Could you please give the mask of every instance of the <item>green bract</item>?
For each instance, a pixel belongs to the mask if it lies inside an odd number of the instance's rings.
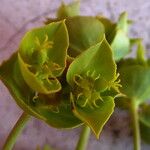
[[[130,58],[122,60],[118,63],[118,70],[120,74],[122,88],[119,90],[126,96],[118,98],[116,102],[120,108],[124,108],[129,110],[130,112],[132,122],[134,141],[134,149],[140,149],[140,137],[141,135],[142,139],[148,143],[150,143],[150,115],[150,109],[149,105],[145,104],[150,97],[150,67],[149,60],[146,60],[145,55],[145,50],[141,39],[131,39],[130,41],[131,46],[136,45],[137,47],[137,54],[136,58]]]
[[[113,52],[115,60],[117,61],[123,58],[129,53],[130,47],[130,41],[127,34],[128,34],[128,24],[127,15],[126,13],[122,13],[120,16],[118,23],[116,24],[114,30],[110,30],[110,34],[108,34],[107,38],[109,42],[110,44],[111,42],[111,45]],[[113,27],[114,27],[113,23],[112,26]]]
[[[21,71],[24,79],[29,86],[35,91],[46,94],[53,93],[58,91],[61,89],[61,85],[57,78],[55,77],[59,77],[62,73],[65,68],[67,51],[68,45],[68,35],[66,27],[64,21],[53,23],[37,29],[34,29],[26,34],[22,40],[20,45],[19,48],[18,58],[20,66]]]
[[[91,47],[80,55],[80,56],[76,58],[70,66],[67,73],[67,80],[72,86],[74,83],[75,78],[74,76],[78,75],[83,74],[87,76],[91,76],[97,80],[102,80],[107,86],[107,83],[112,81],[115,78],[116,74],[116,65],[113,59],[112,52],[110,47],[104,36],[103,35],[103,39],[97,44]],[[101,88],[99,89],[103,91],[106,88],[102,89]]]
[[[150,85],[149,87],[150,81],[150,67],[145,67],[138,65],[132,65],[134,66],[123,67],[119,70],[121,81],[122,87],[121,91],[131,99],[135,99],[137,101],[142,102],[147,99],[150,98]]]
[[[63,18],[76,16],[80,15],[80,2],[78,1],[74,1],[76,2],[70,3],[69,5],[65,5],[63,2],[57,11],[57,17],[59,18]]]
[[[71,64],[68,69],[67,76],[67,80],[69,84],[70,84],[72,88],[71,99],[73,107],[73,110],[74,114],[84,122],[90,126],[96,135],[98,137],[103,126],[110,116],[112,114],[114,106],[113,97],[106,96],[101,96],[101,93],[107,90],[112,88],[116,90],[118,90],[118,86],[119,86],[118,82],[116,80],[117,77],[116,72],[116,65],[113,59],[112,52],[110,47],[105,38],[104,36],[100,43],[97,44],[91,47],[84,52],[75,59]]]
[[[57,12],[57,18],[48,19],[45,26],[33,29],[25,34],[19,45],[18,51],[13,54],[8,60],[3,62],[0,66],[0,78],[6,86],[18,105],[25,111],[17,123],[4,147],[10,150],[14,143],[13,134],[17,135],[23,127],[30,114],[52,126],[58,128],[73,128],[83,124],[85,125],[78,143],[77,149],[84,149],[90,132],[89,126],[98,139],[103,127],[113,112],[115,107],[114,100],[117,97],[117,104],[122,108],[129,109],[131,114],[135,149],[140,150],[140,126],[142,139],[150,144],[150,105],[146,103],[150,96],[150,61],[145,58],[145,50],[140,39],[129,39],[128,34],[129,21],[125,12],[121,14],[117,23],[113,23],[108,19],[102,16],[80,16],[80,3],[77,1],[68,5],[62,3]],[[137,47],[137,54],[136,58],[123,59],[129,52],[133,45]],[[51,148],[45,145],[44,150]],[[118,78],[120,73],[120,80]],[[117,66],[115,62],[117,60]]]
[[[128,22],[126,13],[123,13],[120,17],[119,21],[117,24],[113,23],[109,20],[106,18],[100,16],[94,17],[86,16],[82,16],[66,17],[66,24],[68,29],[69,39],[70,39],[69,44],[69,49],[68,53],[71,57],[75,57],[91,46],[101,41],[104,34],[105,33],[107,41],[108,41],[112,48],[113,53],[114,57],[115,60],[118,61],[126,56],[130,51],[130,40],[127,35],[128,31]],[[49,19],[46,21],[46,25],[47,24],[54,21],[60,20],[62,18],[57,18],[55,19]]]
[[[81,16],[76,16],[78,17],[67,18],[66,21],[66,25],[68,30],[69,38],[69,48],[68,53],[71,57],[75,57],[80,54],[85,50],[89,48],[89,47],[98,43],[103,39],[104,33],[104,28],[101,22],[97,19],[93,17]]]
[[[118,61],[126,56],[130,51],[130,40],[128,36],[128,30],[129,22],[127,17],[127,13],[125,13],[125,12],[121,14],[117,23],[113,23],[108,19],[102,16],[91,17],[89,16],[79,16],[79,6],[80,8],[79,2],[75,2],[67,6],[63,4],[62,4],[58,10],[57,14],[57,18],[53,19],[47,19],[46,24],[48,23],[66,18],[66,23],[69,35],[69,40],[70,38],[69,44],[69,48],[68,52],[69,56],[74,57],[75,57],[91,46],[100,42],[101,41],[104,34],[105,33],[107,41],[111,45],[114,57],[115,60]]]
[[[93,45],[94,45],[100,42],[103,38],[105,31],[103,24],[95,17],[87,16],[76,16],[72,17],[67,17],[66,20],[66,25],[68,30],[69,38],[69,44],[68,55],[72,57],[76,57],[77,56],[87,49]],[[49,19],[46,21],[46,25],[47,24],[54,21],[60,20],[60,18],[55,18],[57,19]]]
[[[26,113],[34,116],[44,121],[50,125],[57,128],[71,128],[76,127],[82,124],[86,124],[92,129],[96,136],[98,138],[103,127],[113,112],[114,110],[114,99],[118,93],[120,93],[119,89],[120,85],[118,80],[117,67],[115,61],[121,59],[127,53],[128,45],[128,37],[126,40],[127,28],[127,19],[125,13],[120,17],[118,25],[110,22],[109,20],[101,17],[79,16],[79,2],[76,2],[67,6],[62,4],[57,13],[57,19],[50,19],[46,25],[42,27],[33,29],[25,34],[19,46],[18,51],[11,56],[10,59],[2,63],[0,67],[0,77],[18,104]]]
[[[9,60],[4,62],[0,67],[0,77],[9,90],[12,95],[20,107],[26,112],[46,122],[52,126],[59,128],[71,128],[81,124],[81,121],[76,118],[72,113],[69,98],[69,91],[66,92],[64,87],[60,92],[56,92],[61,89],[56,89],[54,93],[50,92],[57,86],[55,86],[47,90],[47,87],[49,87],[57,81],[61,87],[60,81],[56,77],[61,75],[65,67],[66,61],[66,52],[68,44],[68,40],[67,31],[64,21],[53,23],[38,29],[35,29],[27,33],[21,42],[18,53],[15,53]],[[50,41],[54,41],[50,49],[48,42],[48,47],[39,49],[36,42],[37,38],[41,44],[43,41],[47,41],[48,36]],[[45,58],[40,59],[40,53],[42,57],[41,52],[45,52],[44,57]],[[48,65],[46,71],[42,64]],[[43,82],[44,79],[50,80],[47,83]],[[37,55],[34,55],[34,52],[37,52]],[[40,72],[40,76],[36,75]],[[60,66],[58,70],[57,66]],[[43,59],[45,60],[43,64]]]
[[[0,77],[9,90],[13,97],[16,101],[19,106],[26,112],[46,122],[52,126],[54,127],[61,128],[68,128],[76,126],[82,123],[72,114],[70,103],[68,100],[69,99],[69,95],[68,94],[68,99],[64,96],[63,92],[62,94],[57,93],[59,94],[46,95],[42,94],[36,95],[36,92],[31,89],[25,82],[22,76],[19,66],[17,58],[17,54],[14,54],[10,59],[2,64],[0,68]]]
[[[72,57],[76,57],[77,56],[87,49],[93,45],[94,45],[100,42],[103,38],[105,31],[103,24],[95,17],[87,16],[76,16],[72,17],[67,17],[66,20],[66,25],[68,30],[69,38],[69,44],[68,55]],[[57,20],[60,20],[60,18],[55,18],[57,19],[48,19],[46,23],[46,24]]]
[[[125,12],[121,14],[117,23],[113,23],[108,19],[106,18],[101,16],[97,16],[98,19],[103,23],[105,30],[106,38],[110,44],[112,48],[114,56],[114,58],[117,62],[118,61],[123,58],[129,53],[130,49],[130,40],[128,36],[128,30],[129,22],[127,16],[127,12],[126,14]]]
[[[150,98],[150,67],[145,59],[143,55],[144,54],[143,50],[144,50],[140,42],[138,45],[137,54],[137,58],[135,59],[127,59],[120,62],[119,61],[118,68],[119,68],[118,70],[120,74],[120,76],[122,88],[120,89],[122,93],[126,95],[130,100],[134,100],[133,99],[137,101],[137,103],[142,103]]]

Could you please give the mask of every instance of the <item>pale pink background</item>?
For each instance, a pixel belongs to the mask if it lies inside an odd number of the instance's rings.
[[[55,11],[62,1],[58,0],[0,0],[0,63],[11,55],[17,49],[19,41],[25,32],[33,27],[42,25],[44,18],[50,16],[54,16]],[[112,19],[112,20],[116,20],[119,14],[123,11],[127,11],[129,15],[129,18],[135,21],[131,30],[131,36],[139,36],[144,38],[144,42],[147,47],[149,56],[150,46],[149,42],[150,36],[150,0],[81,0],[81,11],[83,15],[88,15],[103,14]],[[78,138],[78,136],[80,129],[68,130],[64,131],[55,129],[50,127],[41,121],[34,118],[32,118],[29,122],[22,134],[19,138],[13,150],[34,150],[37,144],[41,146],[46,143],[50,144],[50,145],[58,150],[73,150]],[[88,150],[132,150],[132,134],[129,128],[129,120],[127,113],[116,110],[112,117],[104,128],[100,140],[97,141],[93,135],[91,136],[88,148]],[[13,100],[5,86],[0,82],[0,150],[9,132],[15,123],[22,112],[22,111],[16,104],[14,100]],[[149,150],[150,146],[142,143],[142,150]],[[66,2],[70,2],[72,0],[63,0]]]

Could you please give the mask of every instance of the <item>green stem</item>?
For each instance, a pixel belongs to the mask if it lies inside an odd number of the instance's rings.
[[[87,144],[88,144],[88,140],[90,135],[90,128],[88,126],[84,126],[82,132],[81,132],[79,140],[76,147],[76,150],[86,150]]]
[[[134,143],[134,150],[141,150],[141,143],[140,132],[139,123],[138,108],[139,106],[134,99],[133,101],[132,99],[131,104],[131,111],[132,123],[133,129]]]
[[[30,116],[24,112],[20,117],[19,119],[13,128],[8,137],[3,147],[3,150],[12,150],[13,147],[16,141],[17,137],[18,137],[25,126],[26,122],[29,120]]]

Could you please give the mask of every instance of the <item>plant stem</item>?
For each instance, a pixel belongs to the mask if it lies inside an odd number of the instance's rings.
[[[12,150],[13,147],[17,139],[17,137],[18,137],[25,126],[25,125],[29,119],[31,117],[29,115],[24,112],[23,114],[22,112],[22,114],[17,122],[11,131],[3,147],[3,150]]]
[[[138,108],[139,106],[135,100],[131,100],[131,111],[132,123],[133,129],[134,143],[134,150],[141,150],[141,143],[140,132],[139,123]]]
[[[88,126],[84,126],[82,132],[81,132],[79,140],[76,147],[76,150],[86,150],[87,144],[88,144],[88,140],[90,135],[90,128]]]

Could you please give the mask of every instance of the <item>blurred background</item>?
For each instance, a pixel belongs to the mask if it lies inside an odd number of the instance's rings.
[[[46,17],[55,17],[55,13],[57,9],[61,3],[61,0],[0,0],[0,63],[4,60],[8,58],[13,52],[17,50],[18,44],[25,32],[32,28],[37,26],[41,26]],[[81,15],[92,15],[101,14],[115,21],[117,20],[120,13],[127,10],[130,19],[134,21],[134,23],[131,28],[131,33],[129,34],[133,37],[140,37],[144,39],[144,43],[147,49],[147,55],[150,56],[150,41],[149,43],[150,35],[150,0],[81,0]],[[35,150],[37,145],[42,146],[45,144],[49,144],[57,150],[73,150],[77,142],[79,133],[81,129],[79,128],[71,130],[60,130],[50,127],[43,122],[36,119],[32,118],[28,123],[22,134],[17,141],[14,150]],[[88,150],[133,150],[132,139],[132,133],[129,127],[130,119],[127,113],[116,109],[115,113],[113,114],[111,118],[105,126],[101,134],[100,140],[96,140],[92,133],[91,136],[89,141]],[[18,107],[6,88],[0,80],[0,149],[2,149],[2,146],[7,136],[21,114],[22,110]],[[149,150],[150,146],[149,146],[144,143],[142,143],[142,150]],[[64,0],[66,4],[72,1],[70,0]]]

